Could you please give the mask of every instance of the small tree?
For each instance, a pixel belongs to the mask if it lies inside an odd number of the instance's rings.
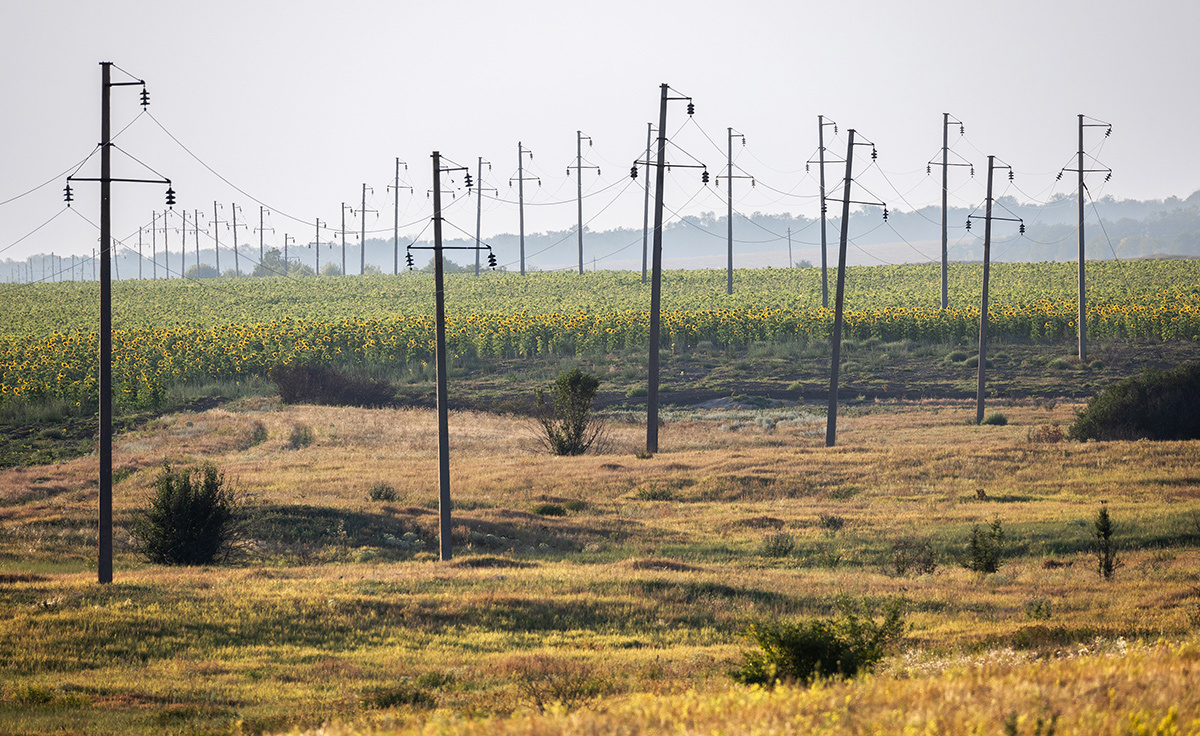
[[[1094,524],[1096,543],[1096,551],[1098,562],[1098,571],[1103,580],[1111,580],[1118,565],[1115,544],[1113,540],[1114,528],[1105,502],[1103,501]]]
[[[987,530],[982,530],[977,524],[973,528],[968,543],[967,556],[962,561],[963,567],[980,573],[993,573],[997,572],[1001,559],[1001,554],[1005,540],[1005,534],[1003,530],[1001,520],[997,517],[992,521]]]
[[[187,469],[174,470],[165,463],[155,480],[156,492],[149,505],[135,516],[131,529],[137,550],[152,563],[174,565],[201,565],[224,559],[231,551],[237,530],[238,503],[224,477],[212,463],[206,463],[199,470]]]
[[[597,439],[603,427],[603,423],[593,417],[591,411],[593,401],[599,387],[599,378],[576,369],[559,374],[556,380],[549,404],[544,391],[537,391],[539,414],[537,420],[543,431],[542,443],[555,455],[580,455],[587,451]]]

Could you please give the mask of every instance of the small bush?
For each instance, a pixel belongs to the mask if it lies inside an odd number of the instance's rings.
[[[365,706],[371,708],[393,708],[401,706],[410,706],[418,708],[432,708],[437,706],[437,698],[418,684],[405,682],[393,687],[380,687],[363,694],[362,699]]]
[[[1115,544],[1113,540],[1114,528],[1107,507],[1103,501],[1094,524],[1099,577],[1105,580],[1111,580],[1118,564]]]
[[[298,450],[311,444],[315,441],[315,433],[309,425],[305,424],[297,424],[293,428],[289,438],[289,447],[294,450]]]
[[[587,451],[598,438],[603,428],[603,423],[592,415],[592,403],[599,387],[599,378],[583,372],[576,368],[562,373],[557,377],[549,404],[543,391],[536,392],[539,410],[538,422],[543,430],[542,442],[544,446],[554,454],[563,456],[580,455]]]
[[[742,684],[771,687],[780,681],[807,683],[818,677],[850,677],[868,669],[881,659],[905,630],[903,600],[893,599],[884,607],[881,620],[876,621],[871,610],[864,605],[855,606],[844,600],[839,603],[840,615],[835,619],[810,619],[792,623],[754,621],[747,626],[746,635],[759,649],[743,653],[744,661],[740,668],[729,673],[732,678]]]
[[[543,655],[534,655],[510,660],[505,669],[512,671],[517,689],[521,697],[542,712],[556,705],[568,711],[580,707],[594,698],[608,694],[612,688],[607,678],[597,671],[589,662],[575,658],[559,659]]]
[[[1000,565],[1005,536],[1000,519],[996,517],[991,523],[987,530],[982,530],[977,524],[973,527],[971,535],[968,540],[968,547],[966,556],[962,561],[963,566],[973,571],[981,573],[996,573]]]
[[[918,575],[934,573],[938,566],[938,556],[930,540],[924,539],[905,538],[892,542],[890,553],[885,553],[881,566],[885,574],[901,577],[913,573]]]
[[[1007,417],[1002,413],[996,411],[985,416],[981,423],[983,425],[1005,426],[1007,423]]]
[[[278,387],[282,401],[287,404],[305,403],[323,405],[372,407],[390,404],[394,398],[394,392],[389,384],[360,375],[348,373],[332,366],[310,363],[306,364],[280,364],[272,367],[268,372],[268,376]]]
[[[945,358],[946,363],[960,363],[966,361],[969,356],[965,351],[958,350],[950,352]]]
[[[635,496],[638,500],[649,501],[668,501],[673,499],[674,495],[671,489],[666,487],[661,487],[653,482],[649,482],[635,491]]]
[[[393,502],[398,500],[398,494],[394,487],[387,483],[383,482],[376,482],[370,489],[368,493],[370,500],[380,502]]]
[[[821,513],[818,517],[818,525],[823,529],[830,532],[836,532],[842,529],[845,524],[845,519],[840,516],[831,514]]]
[[[532,513],[543,516],[549,516],[558,517],[565,516],[567,512],[566,508],[562,505],[555,503],[541,503],[536,505],[532,509]]]
[[[189,469],[173,470],[165,464],[155,480],[155,494],[148,507],[136,515],[130,529],[138,552],[152,563],[174,565],[203,565],[224,559],[231,551],[237,535],[239,508],[233,493],[215,466],[209,462],[195,472]]]
[[[766,536],[761,543],[758,551],[761,556],[773,558],[783,558],[789,556],[795,547],[795,541],[791,534],[786,532],[778,532]]]
[[[1072,362],[1065,358],[1060,357],[1052,360],[1047,363],[1047,367],[1058,370],[1069,370],[1074,367]]]
[[[1068,434],[1078,440],[1128,440],[1144,438],[1155,440],[1179,440],[1200,439],[1200,363],[1189,363],[1168,371],[1149,370],[1139,375],[1112,385],[1093,398],[1079,414]]]

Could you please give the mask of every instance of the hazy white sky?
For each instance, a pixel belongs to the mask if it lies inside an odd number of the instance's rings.
[[[1200,4],[1190,0],[1108,0],[843,2],[598,2],[543,1],[365,2],[71,2],[11,0],[0,5],[0,89],[7,113],[0,120],[0,202],[19,195],[78,163],[99,141],[100,60],[110,61],[148,82],[153,117],[214,170],[270,207],[268,245],[290,232],[302,243],[312,239],[314,216],[340,227],[340,202],[359,204],[363,182],[370,186],[368,229],[391,234],[394,159],[409,162],[400,201],[405,234],[414,238],[427,221],[431,150],[473,167],[479,155],[494,163],[486,182],[514,201],[518,140],[534,152],[530,173],[543,179],[527,188],[526,231],[564,230],[575,224],[574,179],[565,177],[580,129],[595,142],[584,156],[603,170],[584,172],[589,192],[584,211],[592,229],[642,226],[641,180],[626,189],[629,165],[645,146],[646,124],[656,117],[661,82],[695,99],[696,117],[688,126],[683,104],[672,105],[667,129],[681,148],[721,172],[728,125],[745,134],[748,146],[736,145],[737,165],[762,183],[734,187],[738,211],[815,213],[816,179],[804,176],[804,163],[817,149],[816,116],[821,113],[840,123],[841,136],[825,143],[841,156],[848,127],[878,144],[878,168],[862,171],[861,182],[896,210],[934,202],[939,186],[924,168],[941,146],[941,113],[950,112],[966,124],[966,139],[951,135],[956,150],[980,166],[991,153],[1014,165],[1018,199],[1043,199],[1070,186],[1053,180],[1076,150],[1076,113],[1112,122],[1115,132],[1096,153],[1116,174],[1109,185],[1096,176],[1092,192],[1126,198],[1184,197],[1200,187],[1200,149],[1191,131],[1200,118],[1196,93]],[[243,207],[239,217],[257,223],[260,205],[207,172],[139,110],[136,87],[113,90],[114,131],[135,120],[116,143],[175,182],[179,208],[211,219],[214,200]],[[0,260],[39,252],[88,253],[97,233],[75,213],[62,213],[40,231],[12,245],[62,210],[62,179],[0,208]],[[124,239],[163,207],[162,187],[116,185],[114,233]],[[699,186],[696,172],[674,169],[666,205],[684,213],[724,212],[723,199]],[[484,234],[517,230],[515,205],[485,201]],[[951,180],[960,204],[980,199],[982,179],[956,169]],[[452,224],[474,233],[475,206],[459,197],[447,216]],[[96,221],[96,184],[75,186],[78,213]],[[115,154],[115,175],[141,176],[139,166]],[[1101,144],[1102,130],[1089,131],[1087,149]],[[98,156],[80,173],[96,175]]]

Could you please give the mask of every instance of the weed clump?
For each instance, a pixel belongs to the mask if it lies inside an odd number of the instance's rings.
[[[868,669],[881,659],[904,631],[904,607],[902,599],[894,599],[885,604],[881,620],[876,621],[872,611],[865,605],[855,605],[846,600],[839,602],[839,616],[835,619],[809,619],[791,623],[753,621],[747,626],[746,635],[759,649],[743,652],[744,661],[739,668],[730,672],[731,678],[742,684],[772,687],[780,681],[807,683],[818,677],[837,677],[848,678]]]
[[[981,423],[983,425],[1003,426],[1007,425],[1007,417],[1002,413],[996,411],[985,416]]]
[[[1151,370],[1112,385],[1093,398],[1079,414],[1068,434],[1078,440],[1130,440],[1144,438],[1154,440],[1187,440],[1200,438],[1200,363],[1189,363],[1167,371]]]
[[[559,373],[548,404],[545,392],[537,391],[539,411],[538,421],[543,431],[542,441],[544,446],[555,455],[566,456],[580,455],[587,451],[598,438],[604,425],[592,415],[592,403],[599,387],[599,378],[576,369]]]
[[[784,558],[790,555],[795,547],[795,541],[791,534],[787,532],[778,532],[766,536],[763,540],[759,547],[759,554],[764,557],[777,558]]]
[[[236,497],[214,465],[208,462],[197,471],[189,469],[174,470],[165,464],[155,480],[156,492],[149,505],[135,517],[131,529],[137,551],[152,563],[172,565],[202,565],[225,559],[231,551],[239,530],[238,518],[240,509]]]
[[[315,433],[309,425],[305,424],[298,424],[293,427],[289,437],[288,445],[291,449],[297,450],[312,444],[315,440]]]
[[[393,502],[398,500],[398,494],[394,487],[387,483],[381,481],[374,484],[369,490],[368,495],[370,500],[380,502]]]

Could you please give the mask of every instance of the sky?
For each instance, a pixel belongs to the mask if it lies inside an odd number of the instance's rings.
[[[1200,187],[1200,151],[1190,131],[1200,117],[1200,100],[1194,93],[1200,61],[1200,3],[1181,0],[934,1],[742,2],[685,1],[343,2],[220,0],[197,3],[43,0],[0,4],[0,90],[7,112],[0,119],[0,257],[20,260],[34,253],[87,254],[97,245],[98,185],[77,182],[72,212],[61,201],[65,177],[100,141],[100,61],[110,61],[147,85],[152,105],[142,114],[136,86],[113,89],[114,176],[153,177],[129,155],[172,181],[180,210],[198,211],[207,230],[218,200],[219,236],[227,244],[235,204],[241,242],[256,242],[261,205],[268,248],[290,234],[301,244],[314,239],[314,217],[329,223],[321,238],[339,237],[344,202],[348,229],[357,233],[364,184],[368,185],[366,229],[389,239],[398,204],[402,243],[424,234],[431,212],[432,150],[473,171],[480,156],[491,162],[480,219],[483,236],[518,232],[517,184],[518,142],[534,154],[525,160],[526,232],[565,231],[577,223],[575,165],[577,131],[584,133],[584,180],[587,229],[641,228],[644,178],[629,180],[629,166],[644,153],[648,122],[657,121],[660,83],[693,100],[696,114],[689,121],[684,101],[669,104],[667,217],[725,211],[724,186],[702,186],[699,171],[677,165],[700,161],[715,178],[724,172],[729,127],[746,136],[735,140],[735,173],[756,179],[733,181],[737,212],[816,213],[817,176],[804,165],[817,151],[817,115],[838,122],[838,135],[827,129],[827,156],[843,158],[848,128],[876,145],[874,165],[866,148],[856,149],[855,199],[884,201],[891,209],[908,210],[940,201],[940,180],[926,174],[926,162],[940,155],[943,112],[963,122],[967,134],[951,131],[953,153],[978,167],[973,179],[964,168],[951,170],[952,203],[980,202],[987,154],[1012,166],[1016,177],[1001,193],[1034,203],[1072,190],[1071,175],[1055,183],[1060,168],[1074,165],[1080,112],[1113,127],[1087,129],[1088,167],[1113,169],[1113,179],[1089,174],[1092,195],[1142,199],[1185,197]],[[163,186],[115,184],[113,233],[129,247],[164,204]],[[476,212],[458,171],[447,184],[447,237],[474,232]],[[98,154],[80,168],[78,176],[98,176]],[[406,162],[397,199],[393,184],[397,157]],[[834,165],[826,173],[831,187],[845,175]]]

